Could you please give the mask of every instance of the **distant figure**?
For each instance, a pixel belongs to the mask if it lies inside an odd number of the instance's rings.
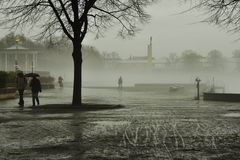
[[[200,82],[201,80],[197,77],[195,80],[197,84],[196,88],[197,86],[197,100],[200,100],[200,96],[199,92],[200,88]]]
[[[59,87],[62,88],[63,88],[63,79],[60,75],[58,78]]]
[[[122,89],[122,87],[123,81],[121,75],[118,80],[118,88]]]
[[[19,106],[23,107],[24,105],[24,101],[23,97],[24,91],[27,85],[27,81],[25,77],[24,76],[23,72],[19,72],[17,75],[16,84],[19,95]]]
[[[39,78],[38,80],[36,76],[33,76],[32,81],[31,79],[30,84],[29,86],[31,87],[32,95],[32,106],[35,106],[35,99],[37,103],[37,105],[41,104],[39,102],[39,98],[38,96],[39,92],[43,91],[41,89],[41,84]]]

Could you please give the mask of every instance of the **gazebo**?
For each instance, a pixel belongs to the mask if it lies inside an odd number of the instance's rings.
[[[17,43],[17,44],[14,45],[10,47],[0,50],[0,58],[2,62],[2,65],[0,65],[1,69],[0,70],[8,71],[12,71],[21,70],[25,72],[33,71],[33,69],[36,70],[37,66],[37,60],[38,52],[24,47]]]

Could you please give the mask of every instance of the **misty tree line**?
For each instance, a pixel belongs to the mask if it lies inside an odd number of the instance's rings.
[[[12,46],[16,44],[16,34],[15,36],[14,32],[12,32],[8,34],[4,37],[0,39],[0,48],[1,50]],[[21,40],[20,42],[23,47],[33,49],[39,49],[44,47],[44,45],[40,43],[36,42],[34,42],[28,38],[23,35],[19,35],[19,39]]]
[[[228,68],[229,64],[233,66],[236,70],[240,71],[240,50],[233,50],[231,58],[224,57],[221,51],[215,49],[210,51],[209,51],[206,56],[204,56],[200,54],[193,50],[187,50],[183,51],[179,56],[177,53],[171,53],[164,59],[165,63],[165,69],[170,69],[174,70],[177,69],[181,69],[187,71],[193,71],[200,70],[205,71],[203,70],[212,71],[219,71],[228,70]]]
[[[206,70],[211,71],[221,71],[227,68],[227,63],[233,63],[236,70],[240,71],[240,49],[232,51],[231,61],[229,58],[224,57],[221,51],[215,49],[208,52],[206,56],[204,56],[193,50],[187,50],[183,51],[180,55],[176,53],[171,53],[166,57],[162,59],[164,62],[164,68],[172,70],[180,69],[186,71]],[[58,68],[61,64],[65,64],[65,67],[71,65],[72,61],[71,58],[67,59],[66,56],[71,54],[71,45],[66,37],[63,36],[59,37],[53,37],[53,36],[46,40],[42,41],[34,41],[28,38],[23,35],[19,35],[20,43],[21,46],[31,49],[38,50],[39,54],[39,65],[49,63],[49,68]],[[103,69],[104,67],[105,60],[111,58],[109,59],[123,60],[118,53],[114,52],[109,53],[107,52],[100,53],[98,49],[92,46],[83,46],[82,50],[83,54],[83,69],[98,70]],[[0,49],[4,49],[16,44],[16,36],[12,31],[0,40]],[[53,63],[50,59],[55,59],[55,58],[59,59]]]
[[[40,69],[42,69],[41,68],[41,64],[49,64],[48,68],[43,68],[44,66],[42,68],[43,69],[47,70],[49,68],[54,68],[58,69],[61,65],[65,67],[66,67],[70,66],[72,62],[71,58],[70,58],[66,56],[71,55],[71,45],[68,39],[64,36],[56,37],[53,36],[48,39],[44,39],[43,41],[35,41],[29,38],[22,34],[21,34],[19,35],[18,35],[20,40],[19,45],[20,45],[31,50],[37,50],[39,54],[38,56]],[[95,47],[91,46],[84,45],[82,49],[83,53],[83,67],[86,69],[99,69],[103,68],[103,57],[101,54]],[[14,32],[12,32],[0,39],[0,50],[2,50],[12,46],[16,44],[16,36]],[[52,59],[57,59],[53,63]]]

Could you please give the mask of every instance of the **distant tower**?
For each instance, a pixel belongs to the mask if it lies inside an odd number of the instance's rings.
[[[147,52],[148,64],[152,64],[152,37],[150,37],[150,44],[148,45]]]

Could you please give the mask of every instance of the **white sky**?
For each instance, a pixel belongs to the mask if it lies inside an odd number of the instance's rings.
[[[105,51],[110,52],[114,51],[119,53],[122,58],[127,58],[131,55],[140,56],[146,55],[147,45],[149,42],[149,37],[152,36],[153,38],[153,56],[157,58],[165,56],[172,52],[179,54],[183,51],[187,49],[191,49],[196,51],[200,54],[205,55],[212,49],[218,49],[223,52],[223,55],[229,57],[232,55],[232,51],[240,48],[240,41],[235,41],[240,35],[232,35],[231,33],[227,33],[226,30],[220,29],[216,26],[208,24],[202,23],[196,23],[204,19],[204,15],[199,12],[190,12],[183,14],[177,14],[189,8],[189,5],[179,5],[177,1],[169,0],[164,0],[162,2],[150,7],[148,10],[152,18],[151,22],[141,27],[142,31],[133,38],[131,39],[122,39],[116,36],[117,33],[110,30],[105,34],[105,38],[101,38],[96,40],[91,35],[87,35],[87,37],[84,42],[84,44],[92,45],[96,47],[101,51]]]

